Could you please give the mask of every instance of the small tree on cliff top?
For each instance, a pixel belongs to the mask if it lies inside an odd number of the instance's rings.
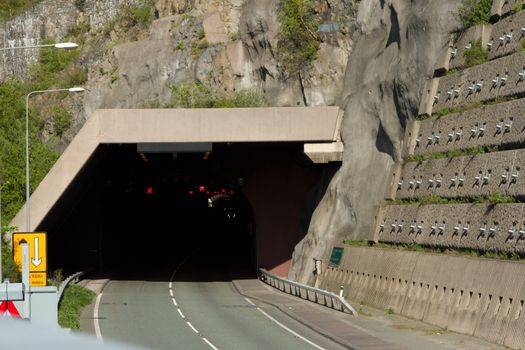
[[[462,3],[459,9],[458,14],[458,18],[461,22],[465,28],[478,24],[489,23],[490,15],[491,14],[492,0],[462,0]]]

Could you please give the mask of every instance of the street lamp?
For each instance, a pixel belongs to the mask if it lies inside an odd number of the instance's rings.
[[[60,89],[38,90],[29,92],[26,96],[26,100],[25,104],[26,110],[26,232],[30,232],[30,206],[29,202],[30,194],[30,187],[29,164],[29,97],[33,95],[46,93],[59,92],[71,92],[76,93],[83,92],[85,89],[81,87],[74,87],[70,88]]]
[[[12,47],[8,47],[0,48],[0,52],[1,51],[20,49],[27,49],[40,48],[53,47],[59,49],[64,49],[68,50],[77,48],[78,44],[70,42],[63,42],[65,43],[46,44],[32,45],[24,46]]]

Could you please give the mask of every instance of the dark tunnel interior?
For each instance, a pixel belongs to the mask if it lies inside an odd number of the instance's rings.
[[[302,143],[220,143],[207,150],[177,152],[147,153],[138,151],[136,144],[101,145],[37,229],[48,232],[49,270],[63,269],[65,274],[88,268],[94,268],[103,271],[130,273],[139,270],[153,270],[163,266],[171,268],[192,254],[198,256],[204,266],[213,267],[220,266],[235,274],[252,275],[262,266],[283,275],[287,273],[294,247],[306,232],[312,212],[325,187],[327,174],[332,175],[337,168],[333,165],[314,165],[306,158],[302,150]]]

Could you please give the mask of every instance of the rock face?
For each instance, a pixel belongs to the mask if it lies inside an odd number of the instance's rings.
[[[358,14],[359,35],[354,36],[355,44],[347,66],[342,101],[345,112],[342,133],[345,149],[343,164],[330,183],[324,197],[314,212],[307,235],[296,247],[289,277],[297,281],[312,282],[315,258],[326,257],[331,244],[340,242],[345,239],[367,239],[377,207],[384,197],[387,183],[392,165],[401,158],[401,143],[407,121],[417,115],[425,78],[432,76],[437,60],[445,46],[451,32],[458,29],[454,14],[460,2],[452,0],[437,1],[381,0],[366,0],[361,2]]]
[[[66,146],[94,110],[101,108],[134,108],[167,106],[171,99],[171,86],[197,81],[213,91],[223,93],[246,89],[257,89],[263,92],[270,106],[335,105],[340,102],[346,65],[352,44],[351,29],[355,20],[357,0],[332,0],[319,3],[316,10],[322,20],[320,30],[322,39],[317,60],[302,72],[291,77],[286,76],[276,57],[277,38],[279,23],[276,16],[279,0],[232,0],[228,1],[200,0],[156,0],[150,12],[152,20],[144,28],[132,23],[128,9],[145,4],[140,0],[104,0],[90,1],[44,0],[32,9],[21,15],[3,23],[0,27],[0,45],[10,46],[40,43],[43,38],[50,37],[61,40],[74,33],[73,39],[84,43],[81,49],[80,62],[87,72],[86,92],[80,107],[70,111],[74,116],[71,131],[64,134],[62,148]],[[3,58],[4,65],[0,66],[0,79],[16,76],[26,77],[29,65],[38,61],[38,50],[8,52]],[[53,130],[52,126],[46,126],[46,130]]]

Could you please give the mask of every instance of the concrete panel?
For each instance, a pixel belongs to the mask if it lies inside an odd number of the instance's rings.
[[[433,107],[434,113],[443,108],[451,108],[481,102],[492,100],[498,97],[511,96],[525,93],[525,80],[519,74],[524,71],[525,52],[520,52],[515,54],[497,59],[482,65],[472,67],[455,74],[448,75],[440,78],[439,82],[438,93],[439,97]]]
[[[499,21],[493,26],[489,41],[490,45],[488,46],[489,60],[491,60],[503,56],[514,53],[521,50],[523,35],[521,29],[525,27],[525,11],[520,11]]]
[[[378,240],[382,242],[397,243],[415,243],[437,247],[473,249],[484,251],[497,251],[511,253],[523,252],[525,244],[525,231],[523,225],[524,204],[519,203],[493,205],[487,204],[414,205],[390,205],[382,208],[385,228],[382,233],[379,226]]]
[[[421,99],[419,110],[419,115],[431,115],[433,111],[433,107],[439,100],[437,95],[439,84],[439,78],[433,78],[425,81],[425,87],[422,94]]]
[[[469,28],[463,31],[456,36],[453,40],[452,46],[451,50],[447,50],[448,58],[450,60],[448,69],[455,68],[459,68],[465,66],[465,53],[475,41],[482,40],[482,47],[486,49],[487,40],[490,36],[491,29],[492,25],[477,25]]]
[[[383,309],[391,307],[397,312],[453,331],[477,336],[496,343],[517,349],[522,348],[525,340],[524,328],[525,324],[525,264],[519,262],[501,261],[495,260],[374,248],[358,247],[345,247],[345,253],[348,259],[344,259],[342,269],[351,271],[354,276],[348,295],[350,300],[358,301]],[[366,279],[373,282],[367,284]],[[354,293],[358,288],[360,293]],[[360,299],[352,297],[357,295]]]
[[[525,98],[494,105],[489,105],[456,114],[452,114],[442,117],[436,117],[418,122],[419,128],[413,143],[407,142],[410,148],[406,150],[408,154],[423,154],[433,152],[442,152],[457,149],[463,149],[484,146],[519,144],[524,141],[525,133]],[[442,134],[445,138],[444,142],[435,143],[421,142],[416,144],[415,139],[425,140],[434,134]]]
[[[340,120],[338,107],[317,107],[313,108],[249,108],[227,109],[155,109],[133,110],[98,110],[89,119],[32,195],[30,200],[31,208],[31,227],[25,228],[24,208],[22,208],[10,224],[31,231],[36,229],[93,153],[99,144],[118,143],[163,143],[186,142],[285,142],[289,141],[320,142],[329,142],[336,141]]]
[[[396,198],[400,199],[421,198],[427,196],[437,196],[449,198],[470,198],[482,195],[486,196],[498,192],[505,195],[525,196],[525,181],[520,172],[525,164],[525,150],[510,151],[495,152],[469,156],[430,160],[419,162],[408,162],[404,164],[401,176],[401,184],[398,188]]]

